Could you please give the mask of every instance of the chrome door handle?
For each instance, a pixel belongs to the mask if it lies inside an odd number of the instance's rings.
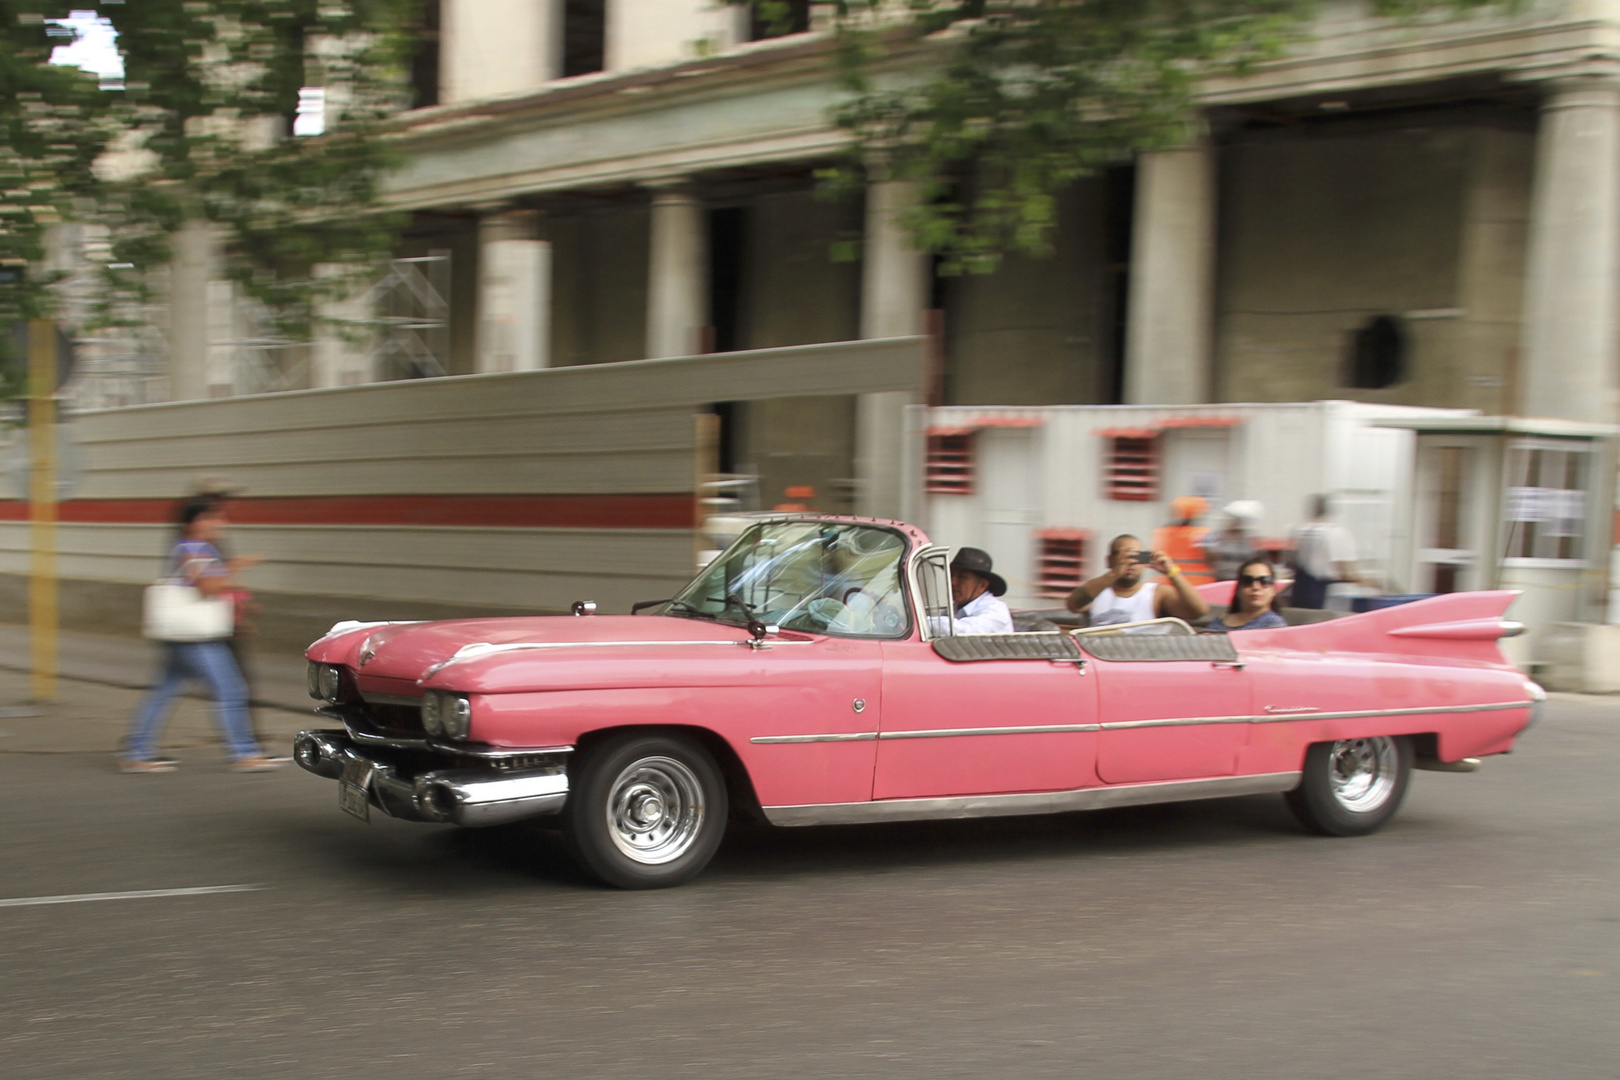
[[[1245,666],[1244,662],[1240,660],[1231,661],[1219,660],[1211,661],[1212,668],[1230,668],[1234,670],[1243,670]]]

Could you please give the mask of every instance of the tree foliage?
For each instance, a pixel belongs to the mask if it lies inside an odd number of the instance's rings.
[[[839,56],[848,97],[836,119],[853,136],[850,160],[826,175],[833,189],[857,186],[871,178],[915,181],[921,197],[908,222],[920,247],[940,255],[946,272],[991,271],[1006,253],[1043,254],[1048,249],[1060,192],[1076,180],[1137,153],[1176,145],[1196,132],[1195,92],[1200,78],[1242,72],[1304,40],[1317,0],[843,0],[838,7]],[[1513,6],[1509,0],[1370,0],[1373,13],[1391,19],[1443,18],[1487,7]]]
[[[390,250],[398,222],[375,211],[378,182],[394,161],[382,127],[406,102],[406,67],[423,0],[149,0],[101,3],[98,12],[114,26],[126,70],[122,89],[101,88],[92,74],[49,64],[51,49],[72,39],[57,22],[85,0],[0,0],[0,270],[34,263],[36,271],[23,280],[0,281],[0,323],[47,310],[50,278],[37,272],[45,227],[69,219],[107,225],[110,231],[105,270],[108,300],[142,296],[149,271],[169,260],[171,234],[188,219],[211,222],[221,231],[226,275],[271,311],[282,330],[300,334],[320,300],[346,292]],[[328,105],[325,135],[288,137],[301,87],[325,87]],[[315,273],[323,263],[349,269],[350,273]]]

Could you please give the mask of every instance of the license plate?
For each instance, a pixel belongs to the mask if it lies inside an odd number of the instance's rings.
[[[345,761],[339,787],[339,805],[342,810],[363,821],[369,822],[369,801],[367,792],[371,780],[373,768],[370,762],[350,758]]]

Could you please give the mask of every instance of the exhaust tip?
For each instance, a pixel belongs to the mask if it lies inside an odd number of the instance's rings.
[[[417,802],[423,813],[430,818],[437,821],[451,821],[457,807],[457,800],[451,788],[442,782],[429,782],[420,786],[417,792]]]

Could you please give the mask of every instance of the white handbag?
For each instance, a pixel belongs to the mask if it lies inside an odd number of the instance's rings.
[[[229,596],[204,597],[193,585],[166,581],[161,581],[146,588],[143,603],[143,637],[168,642],[195,642],[221,640],[231,637],[234,631],[234,604]]]

